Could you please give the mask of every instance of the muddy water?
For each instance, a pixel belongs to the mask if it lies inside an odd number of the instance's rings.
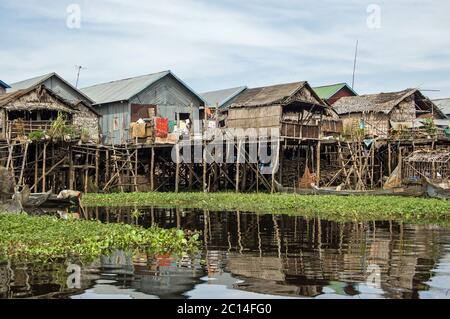
[[[68,261],[46,266],[0,264],[0,297],[11,298],[41,297],[46,298],[264,298],[450,298],[450,230],[431,225],[425,226],[404,225],[392,222],[340,223],[283,215],[259,215],[251,213],[229,212],[214,212],[194,210],[141,208],[139,217],[132,213],[135,208],[97,208],[88,210],[90,217],[106,222],[120,222],[138,224],[147,227],[153,224],[162,227],[177,227],[181,229],[200,231],[203,245],[201,253],[197,256],[175,260],[168,256],[133,256],[125,252],[118,251],[102,258],[90,265],[76,265]]]

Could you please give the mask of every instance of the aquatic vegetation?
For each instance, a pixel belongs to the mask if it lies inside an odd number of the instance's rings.
[[[121,224],[104,224],[95,221],[77,220],[63,220],[52,217],[33,217],[23,214],[14,215],[6,214],[0,214],[0,259],[43,261],[54,260],[60,258],[71,258],[89,261],[109,253],[114,249],[145,252],[151,255],[156,254],[165,254],[169,253],[178,256],[194,253],[199,246],[198,233],[188,237],[182,230],[172,229],[162,229],[154,227],[147,229],[137,226]]]
[[[434,199],[400,197],[388,196],[351,196],[347,197],[335,196],[303,196],[291,194],[270,194],[202,193],[125,193],[121,194],[88,194],[83,197],[83,205],[92,207],[101,206],[127,206],[138,205],[143,206],[193,208],[206,209],[214,211],[240,211],[285,214],[295,214],[305,216],[316,216],[324,219],[348,221],[367,220],[399,220],[407,222],[440,221],[450,221],[450,201],[446,201]]]

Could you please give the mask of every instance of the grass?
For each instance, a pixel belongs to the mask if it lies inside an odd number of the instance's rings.
[[[271,194],[199,193],[123,193],[121,194],[86,194],[83,198],[83,204],[90,207],[103,206],[141,206],[195,208],[216,211],[240,211],[262,213],[293,214],[305,216],[314,216],[330,220],[348,221],[371,220],[398,220],[417,223],[428,222],[450,222],[450,201],[446,201],[434,199],[400,197],[386,196],[353,196],[348,197],[336,196],[302,196],[291,194]]]
[[[197,234],[187,237],[183,231],[174,229],[168,230],[154,227],[147,229],[136,226],[121,224],[103,224],[99,222],[82,220],[63,220],[52,217],[32,217],[25,214],[14,215],[10,214],[0,214],[0,260],[5,259],[25,261],[27,260],[47,262],[61,258],[68,258],[80,261],[90,261],[115,249],[146,252],[150,254],[163,254],[170,253],[176,255],[194,252],[199,244]]]

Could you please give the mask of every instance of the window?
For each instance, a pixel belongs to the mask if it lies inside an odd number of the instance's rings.
[[[114,116],[113,121],[113,130],[115,131],[119,130],[119,118],[116,116]]]

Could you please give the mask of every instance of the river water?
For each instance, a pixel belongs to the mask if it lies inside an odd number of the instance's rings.
[[[147,227],[153,224],[163,227],[177,227],[181,229],[201,232],[202,250],[197,256],[175,260],[169,256],[132,255],[125,252],[117,251],[88,265],[79,265],[66,261],[44,266],[40,265],[13,265],[9,263],[0,264],[0,298],[70,298],[79,299],[102,298],[124,298],[129,299],[162,298],[362,298],[450,298],[450,229],[431,225],[422,226],[401,224],[394,222],[337,223],[318,219],[306,219],[296,216],[259,214],[239,212],[215,212],[196,210],[140,208],[141,214],[138,218],[132,213],[136,208],[94,208],[88,210],[90,217],[105,222],[120,222],[137,224]]]

